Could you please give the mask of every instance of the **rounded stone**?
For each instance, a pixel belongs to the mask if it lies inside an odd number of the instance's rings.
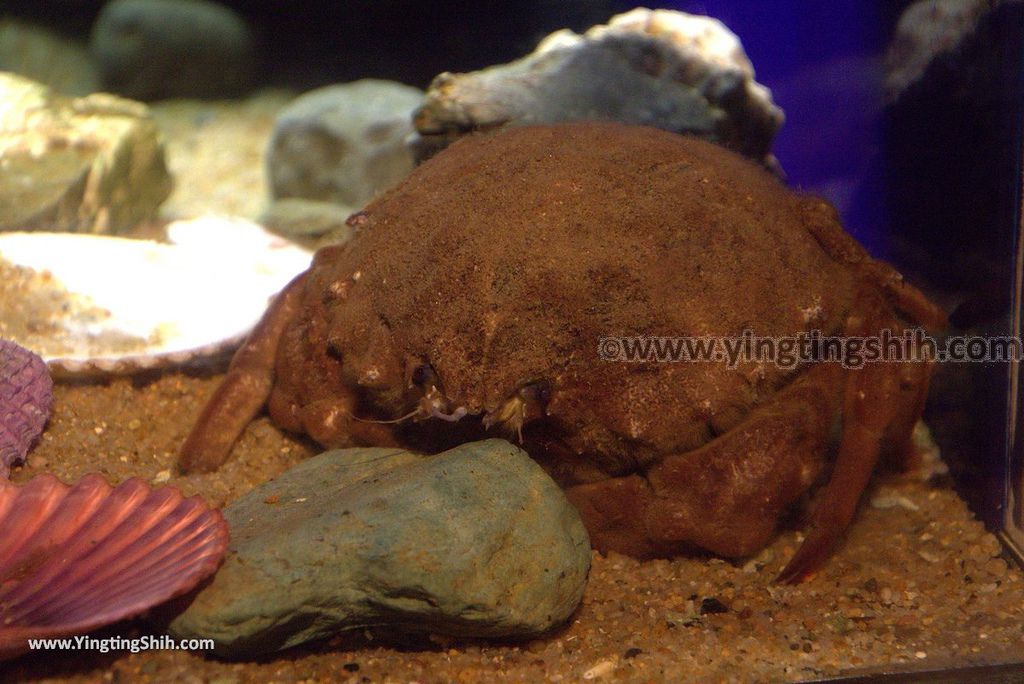
[[[479,637],[523,637],[541,634],[566,621],[581,600],[590,563],[590,543],[580,517],[559,488],[526,453],[502,439],[468,443],[430,457],[390,448],[362,448],[328,451],[299,465],[228,506],[223,513],[231,529],[231,543],[223,567],[169,628],[179,638],[214,638],[216,656],[254,657],[351,629],[366,628]]]

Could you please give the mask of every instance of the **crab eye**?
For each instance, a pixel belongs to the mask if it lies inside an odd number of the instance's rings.
[[[328,341],[326,351],[327,356],[337,361],[341,361],[343,358],[343,349],[340,341],[332,339]]]
[[[414,368],[411,377],[411,382],[415,385],[421,387],[425,387],[436,383],[437,376],[431,365],[426,363],[418,365]]]

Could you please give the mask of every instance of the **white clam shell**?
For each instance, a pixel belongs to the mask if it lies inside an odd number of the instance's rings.
[[[149,368],[179,365],[226,352],[238,345],[263,314],[270,298],[309,265],[312,253],[266,233],[260,226],[246,222],[212,218],[171,224],[167,233],[181,245],[105,236],[59,233],[9,233],[0,235],[0,259],[38,272],[49,272],[77,303],[64,313],[41,312],[40,327],[53,329],[59,345],[56,351],[30,339],[19,339],[17,334],[6,335],[45,358],[54,376],[112,374],[126,374]]]

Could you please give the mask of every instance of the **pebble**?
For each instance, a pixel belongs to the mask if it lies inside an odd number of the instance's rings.
[[[246,657],[264,654],[344,631],[366,627],[474,637],[524,637],[542,634],[567,620],[581,599],[591,559],[589,540],[578,514],[558,487],[527,454],[504,440],[492,439],[463,445],[434,456],[423,456],[390,448],[332,450],[302,463],[226,507],[224,513],[231,530],[231,543],[226,561],[214,579],[171,624],[171,633],[180,638],[214,638],[219,657]]]
[[[589,680],[601,678],[611,674],[616,670],[616,662],[613,660],[604,660],[597,663],[584,672],[582,676],[584,680]]]
[[[718,614],[727,613],[729,610],[727,606],[723,604],[720,600],[714,597],[709,597],[702,600],[699,611],[701,615],[710,614]]]
[[[984,570],[998,579],[1002,579],[1007,573],[1008,568],[1006,562],[1000,558],[994,558],[987,562],[984,567]]]
[[[872,507],[880,509],[899,507],[912,511],[916,511],[920,510],[917,505],[906,497],[901,495],[888,493],[883,493],[873,497],[870,502]]]

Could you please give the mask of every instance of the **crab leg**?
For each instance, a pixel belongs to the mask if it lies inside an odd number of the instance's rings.
[[[931,370],[930,361],[913,363],[880,362],[848,371],[843,401],[843,430],[839,452],[831,479],[823,491],[804,542],[777,579],[783,582],[798,582],[808,577],[827,556],[852,519],[862,493],[877,462],[882,441],[887,437],[893,442],[905,466],[912,465],[916,459],[911,438],[912,430],[924,407]],[[852,335],[874,335],[893,324],[892,316],[884,314],[890,307],[904,317],[927,329],[943,329],[949,324],[945,313],[911,285],[891,265],[871,259],[849,235],[835,228],[837,222],[828,219],[836,211],[824,202],[810,200],[808,229],[832,258],[860,268],[859,310],[848,318],[846,333]]]
[[[180,450],[178,464],[182,472],[208,472],[217,469],[227,458],[232,446],[248,424],[263,407],[272,389],[274,377],[274,365],[279,341],[284,330],[298,309],[306,276],[305,272],[292,280],[278,296],[234,356],[225,377],[208,402]]]
[[[649,470],[645,477],[632,475],[572,486],[565,493],[582,515],[594,546],[602,551],[612,550],[640,557],[668,555],[698,547],[729,557],[743,557],[762,547],[772,537],[778,516],[815,480],[820,452],[825,448],[837,406],[833,390],[842,370],[837,366],[824,364],[809,369],[765,404],[753,410],[742,423],[698,449],[668,456]]]
[[[948,319],[944,311],[932,302],[918,289],[904,280],[903,276],[895,269],[885,262],[871,260],[861,266],[866,277],[873,278],[879,283],[891,304],[902,316],[929,330],[940,330],[948,327]]]
[[[777,578],[779,582],[794,583],[806,579],[828,556],[855,514],[858,503],[878,460],[882,441],[887,431],[895,432],[894,436],[909,442],[909,414],[901,399],[901,379],[910,379],[904,371],[905,364],[883,361],[848,370],[842,408],[843,426],[839,451],[831,477],[818,501],[804,542]],[[887,308],[879,293],[870,287],[862,288],[860,313],[851,314],[847,324],[847,334],[854,335],[876,334],[887,326],[882,318]],[[918,408],[923,398],[923,389],[915,389],[912,408]],[[907,443],[896,445],[906,452]]]
[[[896,465],[902,472],[921,466],[922,455],[913,441],[913,432],[924,411],[934,359],[925,362],[900,364],[899,384],[901,395],[896,401],[898,413],[889,426],[884,442],[895,446]]]

